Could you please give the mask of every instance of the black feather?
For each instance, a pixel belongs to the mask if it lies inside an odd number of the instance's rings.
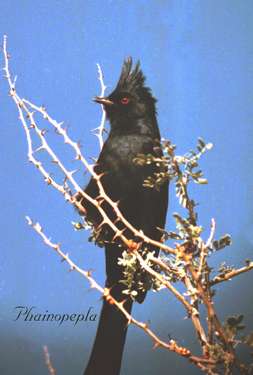
[[[113,201],[119,202],[119,209],[127,220],[136,228],[143,231],[149,237],[159,241],[162,233],[156,228],[164,228],[168,202],[168,183],[164,183],[160,191],[143,187],[144,180],[158,170],[155,165],[147,165],[141,166],[134,163],[133,159],[139,154],[151,154],[157,156],[160,143],[160,134],[156,118],[155,101],[150,89],[145,86],[145,78],[138,62],[133,69],[132,57],[128,57],[124,62],[118,83],[114,91],[106,98],[96,98],[97,101],[102,103],[110,121],[111,129],[108,137],[99,156],[95,170],[97,174],[104,173],[101,181],[105,191]],[[120,311],[104,300],[96,337],[85,375],[119,375],[120,368],[127,327],[127,321]],[[126,300],[126,309],[130,314],[132,305],[132,299],[123,293],[125,286],[120,282],[124,277],[124,268],[118,264],[118,258],[122,256],[125,247],[113,242],[114,234],[108,225],[101,225],[102,217],[98,210],[79,194],[79,198],[87,213],[87,217],[96,227],[100,226],[102,239],[106,242],[105,247],[106,269],[106,287],[110,288],[112,295],[119,301]],[[96,179],[92,178],[84,191],[95,199],[100,195]],[[113,222],[116,218],[114,210],[104,201],[101,206]],[[124,227],[121,222],[117,220],[116,225],[119,229],[125,228],[124,235],[130,239],[136,240],[131,232]],[[141,303],[145,298],[147,291],[139,290],[136,300]],[[158,255],[159,249],[147,244],[143,244],[147,251],[151,251]],[[144,271],[142,281],[148,276]],[[162,155],[161,148],[158,155]]]
[[[131,56],[124,61],[120,77],[114,92],[127,92],[133,95],[136,95],[152,102],[155,103],[156,99],[152,95],[150,88],[145,86],[145,82],[146,78],[140,68],[140,62],[138,61],[132,70],[133,65]]]

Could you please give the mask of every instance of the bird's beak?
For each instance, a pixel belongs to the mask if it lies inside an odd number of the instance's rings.
[[[93,102],[94,100],[95,102],[103,105],[108,105],[106,106],[110,105],[110,106],[114,104],[113,101],[112,101],[105,97],[99,97],[97,96],[93,98]]]

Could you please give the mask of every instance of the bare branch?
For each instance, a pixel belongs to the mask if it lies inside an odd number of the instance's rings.
[[[103,138],[103,134],[105,131],[106,114],[104,109],[103,105],[101,105],[101,109],[102,113],[100,124],[97,128],[96,128],[92,130],[96,132],[95,134],[98,138],[100,147],[100,151],[102,149],[104,142]],[[98,75],[98,77],[101,87],[100,97],[104,97],[106,88],[107,88],[104,83],[103,74],[100,64],[97,63]]]
[[[210,235],[206,243],[204,244],[202,241],[201,246],[200,255],[199,266],[197,276],[199,280],[202,275],[205,275],[204,267],[206,263],[206,258],[208,254],[209,250],[210,246],[211,247],[215,232],[215,226],[216,228],[215,221],[212,217],[211,224],[211,228]]]
[[[28,223],[40,236],[47,246],[55,250],[60,257],[67,262],[71,270],[76,271],[88,280],[91,287],[99,291],[108,303],[113,304],[124,314],[129,324],[133,324],[145,331],[150,337],[154,343],[154,347],[162,347],[188,359],[203,371],[210,375],[217,375],[216,369],[223,363],[225,374],[231,374],[232,367],[238,364],[234,348],[236,340],[230,338],[225,328],[219,320],[214,307],[212,286],[225,281],[253,269],[253,262],[247,262],[245,267],[238,269],[229,269],[210,280],[210,270],[207,261],[213,242],[215,230],[215,220],[211,219],[211,228],[209,237],[205,243],[201,236],[202,228],[197,223],[196,203],[189,197],[188,184],[191,179],[198,183],[206,183],[206,179],[201,178],[202,171],[193,171],[194,166],[199,165],[195,162],[211,146],[200,139],[198,146],[199,153],[192,152],[192,158],[176,156],[174,152],[175,146],[167,142],[167,158],[154,158],[153,162],[170,166],[172,172],[168,179],[174,178],[178,187],[177,194],[180,203],[187,211],[187,218],[176,215],[178,234],[170,231],[171,237],[180,241],[173,248],[162,242],[153,240],[126,220],[119,208],[118,203],[113,201],[106,193],[101,182],[102,175],[95,174],[94,165],[89,163],[82,153],[79,143],[71,139],[63,125],[51,117],[44,107],[38,106],[26,99],[21,99],[16,90],[16,78],[12,79],[9,68],[9,55],[7,51],[7,37],[4,36],[3,48],[5,77],[8,83],[11,97],[18,109],[19,118],[26,134],[28,159],[39,171],[47,184],[52,186],[63,195],[68,202],[77,207],[80,213],[85,217],[86,211],[77,197],[77,193],[97,208],[102,218],[102,225],[107,224],[114,231],[114,239],[119,238],[126,247],[128,254],[133,254],[144,270],[173,294],[183,305],[191,319],[199,340],[202,351],[202,356],[194,356],[189,349],[179,346],[173,339],[168,342],[161,339],[150,329],[148,325],[133,318],[124,307],[125,301],[119,302],[112,297],[109,289],[101,287],[92,276],[91,272],[82,269],[70,259],[68,254],[63,252],[60,245],[53,242],[47,237],[38,223],[33,223],[31,219],[27,216]],[[37,113],[53,127],[57,134],[61,136],[65,144],[70,145],[75,155],[75,159],[80,162],[96,181],[99,191],[99,198],[94,199],[87,194],[77,182],[74,177],[75,171],[67,169],[62,160],[49,145],[45,130],[41,129],[35,119]],[[64,182],[59,184],[35,154],[44,149],[64,177]],[[147,258],[141,255],[142,244],[150,244],[161,249],[171,256],[164,261],[149,254]],[[102,106],[102,116],[100,124],[95,130],[99,140],[100,150],[103,146],[103,135],[105,127],[105,113]],[[113,222],[101,206],[101,200],[106,201],[113,209],[118,220]],[[51,363],[47,347],[44,347],[45,359],[50,375],[56,375]],[[97,64],[102,97],[106,89],[103,78],[101,67]],[[199,306],[201,302],[205,307],[204,315],[208,323],[207,328],[201,323]],[[186,293],[180,293],[172,283],[182,281],[186,289]],[[39,139],[40,145],[35,147],[33,141],[33,135]],[[118,221],[125,225],[122,231],[118,227]],[[131,235],[125,236],[126,227],[130,230]],[[150,266],[150,262],[156,266]]]
[[[211,286],[230,280],[235,277],[241,274],[249,271],[253,269],[253,262],[249,262],[249,264],[241,268],[232,270],[231,272],[228,272],[222,275],[215,276],[213,280],[210,281]]]
[[[211,226],[210,235],[205,245],[206,248],[208,248],[212,246],[212,244],[214,237],[215,233],[216,225],[214,218],[212,218],[211,221]]]
[[[48,369],[49,375],[56,375],[56,372],[52,364],[50,356],[48,349],[48,347],[47,346],[43,346],[44,355],[45,359],[45,363]]]
[[[39,223],[35,223],[27,216],[26,218],[28,223],[37,233],[41,237],[45,244],[54,250],[69,266],[71,271],[75,271],[87,279],[90,283],[90,287],[95,289],[101,293],[106,300],[110,303],[114,304],[124,315],[127,319],[129,324],[133,324],[145,331],[151,338],[154,342],[155,347],[162,347],[171,351],[175,352],[181,356],[190,358],[189,360],[197,364],[197,362],[203,363],[210,362],[209,360],[204,358],[193,356],[189,350],[185,348],[180,346],[173,340],[166,342],[158,338],[158,337],[149,327],[147,323],[144,323],[137,320],[124,308],[124,302],[119,302],[110,294],[110,290],[108,288],[104,288],[99,285],[92,276],[90,271],[84,270],[78,266],[75,262],[71,260],[68,253],[64,253],[61,249],[61,245],[58,243],[54,243],[44,232],[40,224]]]

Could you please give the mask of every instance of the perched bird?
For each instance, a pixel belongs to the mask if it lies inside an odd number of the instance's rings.
[[[101,175],[101,181],[106,193],[113,201],[118,202],[119,209],[127,220],[136,228],[143,231],[148,237],[160,241],[161,233],[158,228],[164,228],[168,202],[168,183],[164,182],[159,191],[154,189],[143,186],[144,180],[155,172],[157,167],[153,165],[142,165],[134,163],[133,159],[139,154],[149,154],[161,156],[160,135],[156,117],[156,100],[152,95],[151,90],[145,86],[145,78],[140,68],[139,61],[134,68],[131,58],[127,58],[124,62],[118,83],[114,91],[107,97],[94,97],[95,102],[102,104],[110,124],[110,132],[97,161],[94,172]],[[90,358],[87,366],[84,375],[119,375],[121,363],[127,328],[127,321],[123,314],[113,305],[104,300],[96,336]],[[121,281],[124,277],[124,268],[118,264],[118,259],[126,248],[118,242],[113,241],[114,232],[106,225],[101,225],[100,235],[105,242],[106,274],[106,285],[115,299],[119,301],[125,300],[124,306],[130,314],[132,306],[133,299],[122,292],[127,288]],[[103,220],[98,210],[79,193],[77,197],[87,213],[87,220],[91,222],[97,229]],[[95,178],[91,179],[84,191],[92,197],[99,199],[99,191]],[[102,200],[101,205],[111,220],[117,223],[118,228],[123,229],[122,223],[116,220],[115,213],[108,203]],[[139,303],[144,300],[147,290],[139,290],[136,299]],[[159,249],[152,246],[143,244],[150,251],[158,255]],[[134,239],[132,233],[126,229],[124,233],[129,239]],[[145,274],[142,279],[145,283]]]

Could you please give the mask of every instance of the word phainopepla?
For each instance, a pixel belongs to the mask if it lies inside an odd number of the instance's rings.
[[[132,68],[132,59],[128,58],[124,62],[118,83],[114,91],[108,97],[94,97],[95,102],[102,104],[104,108],[111,127],[109,135],[104,145],[94,169],[97,174],[102,174],[101,181],[106,193],[111,199],[119,204],[119,208],[124,216],[136,229],[141,230],[152,239],[160,241],[162,232],[156,228],[164,228],[168,202],[168,183],[164,183],[159,190],[143,187],[144,180],[155,172],[157,167],[153,165],[139,165],[132,161],[139,154],[151,154],[159,157],[163,154],[160,145],[160,134],[156,118],[156,99],[152,96],[151,91],[145,84],[145,78],[138,63]],[[84,375],[119,375],[127,328],[127,321],[123,314],[114,306],[104,300],[96,336],[91,355]],[[113,239],[114,234],[105,223],[100,230],[100,235],[103,239],[105,244],[106,270],[106,286],[116,300],[121,301],[125,300],[124,306],[130,314],[133,300],[123,292],[127,287],[121,282],[124,278],[124,267],[118,264],[118,259],[125,249],[123,245]],[[102,221],[101,213],[78,193],[77,197],[87,212],[87,220],[97,228]],[[92,197],[99,199],[99,191],[95,178],[91,179],[84,191]],[[104,200],[101,205],[111,219],[120,229],[124,228],[120,222],[116,220],[115,212]],[[135,299],[139,302],[143,302],[147,290],[139,290]],[[143,249],[154,252],[157,257],[159,249],[146,244],[142,244]],[[129,238],[135,240],[130,231],[125,228],[124,234]],[[145,271],[143,271],[143,280],[145,283]]]

